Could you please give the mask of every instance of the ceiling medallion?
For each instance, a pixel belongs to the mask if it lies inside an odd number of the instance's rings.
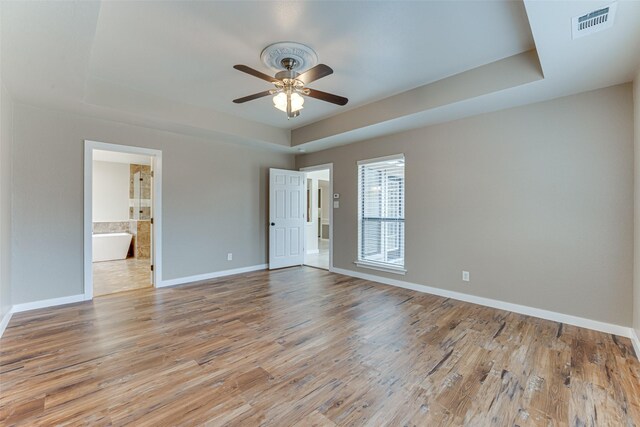
[[[261,52],[260,57],[265,66],[271,69],[278,71],[283,70],[282,60],[290,58],[297,62],[296,68],[299,70],[306,70],[315,66],[318,62],[318,57],[315,51],[311,48],[303,44],[294,42],[278,42],[268,46]]]

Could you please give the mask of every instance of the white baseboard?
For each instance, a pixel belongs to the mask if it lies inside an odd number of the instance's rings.
[[[316,250],[310,250],[306,251],[306,254],[317,254],[319,253],[319,249],[314,249]]]
[[[63,297],[44,300],[25,303],[13,305],[13,313],[23,312],[26,311],[43,308],[67,304],[85,301],[85,297],[84,294],[77,294],[79,295],[74,295]]]
[[[87,300],[84,294],[75,295],[19,304],[14,305],[8,315],[5,315],[0,324],[0,330],[4,329],[10,318],[10,314],[43,308],[79,302]],[[192,282],[230,275],[243,273],[266,269],[268,264],[258,265],[211,273],[163,281],[158,287],[172,286],[180,284]]]
[[[0,322],[0,338],[1,338],[10,320],[13,313],[13,307],[5,314]]]
[[[640,361],[640,339],[638,335],[638,333],[634,328],[630,328],[630,335],[631,333],[630,339],[633,345],[636,355],[636,356]]]
[[[333,270],[336,273],[412,290],[476,304],[526,315],[585,328],[616,335],[631,338],[632,328],[555,312],[507,302],[467,294],[408,282],[334,267]]]
[[[262,270],[269,268],[267,264],[256,265],[221,271],[173,279],[164,280],[156,286],[157,288],[172,286],[216,278],[226,276]]]

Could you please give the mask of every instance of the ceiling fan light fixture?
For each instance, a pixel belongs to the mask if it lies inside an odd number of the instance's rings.
[[[302,109],[303,107],[304,101],[304,97],[302,97],[299,93],[295,92],[291,94],[291,108],[293,112],[298,111]]]
[[[286,94],[284,92],[280,92],[273,97],[273,101],[274,107],[284,112],[286,112],[287,100]]]
[[[302,109],[304,102],[304,98],[299,94],[295,92],[289,95],[285,92],[281,92],[274,96],[273,99],[274,107],[286,113],[287,111],[287,106],[290,101],[291,108],[291,112],[296,112]]]

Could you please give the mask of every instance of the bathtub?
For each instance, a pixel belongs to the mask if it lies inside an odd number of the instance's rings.
[[[132,235],[128,233],[109,233],[105,234],[92,234],[93,262],[126,259],[132,238]]]

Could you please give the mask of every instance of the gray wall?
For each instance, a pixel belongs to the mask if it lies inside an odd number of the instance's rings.
[[[0,320],[11,308],[12,303],[11,288],[11,192],[11,157],[13,132],[12,128],[13,112],[13,106],[11,98],[0,80]]]
[[[13,244],[12,287],[14,304],[79,294],[83,293],[83,156],[85,139],[111,143],[160,149],[163,153],[163,274],[165,280],[260,264],[267,263],[266,216],[267,173],[269,167],[288,168],[293,167],[293,157],[288,155],[92,118],[74,114],[28,106],[16,103],[14,107],[13,211],[13,231],[16,238]],[[227,252],[234,252],[233,261],[227,261]]]
[[[634,112],[634,120],[635,128],[634,135],[635,177],[635,197],[634,201],[635,205],[634,252],[634,316],[634,320],[633,325],[637,334],[640,338],[640,70],[637,71],[633,86]]]
[[[632,324],[633,225],[633,129],[631,84],[618,86],[433,126],[297,157],[297,168],[334,162],[334,192],[340,193],[340,208],[334,210],[334,266],[363,272],[627,326]],[[357,160],[379,157],[404,152],[406,163],[406,277],[357,268],[354,264],[357,247]],[[471,282],[461,282],[461,270],[470,270]]]

